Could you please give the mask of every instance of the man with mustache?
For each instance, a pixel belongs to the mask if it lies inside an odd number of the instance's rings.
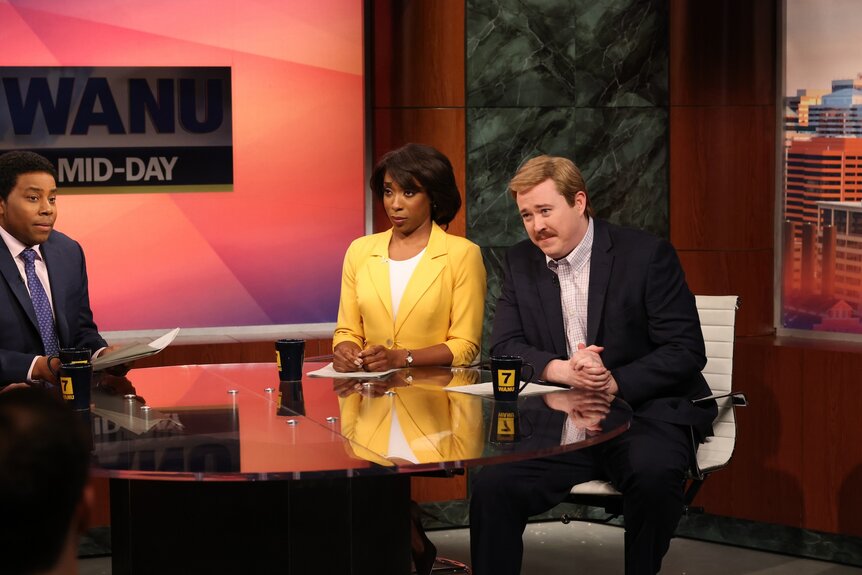
[[[90,308],[85,260],[81,245],[53,228],[57,215],[57,174],[51,162],[39,154],[23,151],[12,151],[0,155],[0,309],[0,391],[9,384],[45,382],[57,384],[55,373],[60,363],[56,357],[49,367],[49,356],[55,356],[60,348],[87,348],[96,353],[108,345],[99,334]]]
[[[521,537],[528,518],[543,512],[562,502],[573,485],[595,479],[607,479],[623,493],[625,522],[625,568],[627,575],[658,572],[683,509],[684,476],[692,456],[689,435],[692,427],[701,438],[710,434],[716,404],[696,408],[690,400],[711,394],[701,372],[707,360],[696,306],[673,247],[666,241],[641,231],[619,227],[593,217],[581,171],[567,158],[540,156],[525,163],[509,184],[529,238],[509,250],[504,265],[505,277],[496,310],[491,341],[491,355],[518,355],[535,367],[536,378],[621,398],[632,406],[635,414],[630,430],[608,442],[558,456],[483,468],[474,481],[471,504],[471,548],[474,572],[478,575],[519,574],[523,549]],[[578,433],[567,424],[560,437],[561,444]]]

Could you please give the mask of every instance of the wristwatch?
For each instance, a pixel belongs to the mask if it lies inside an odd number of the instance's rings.
[[[406,359],[406,363],[405,367],[411,367],[413,363],[414,359],[412,355],[412,353],[409,349],[405,351],[407,352]]]

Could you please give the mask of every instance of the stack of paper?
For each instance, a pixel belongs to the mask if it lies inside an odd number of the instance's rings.
[[[380,378],[399,370],[396,368],[380,372],[367,372],[363,371],[349,372],[337,372],[334,368],[331,362],[323,368],[306,373],[311,377],[335,378],[368,379]]]
[[[93,371],[98,371],[147,357],[155,354],[161,351],[169,345],[176,337],[181,328],[176,328],[148,343],[142,343],[134,344],[120,348],[112,352],[103,354],[92,360]]]

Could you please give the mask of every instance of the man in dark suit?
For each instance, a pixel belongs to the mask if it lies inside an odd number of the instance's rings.
[[[0,155],[0,261],[0,389],[12,383],[57,382],[54,373],[59,365],[58,359],[49,368],[48,357],[67,347],[88,348],[95,352],[107,346],[105,340],[99,335],[89,303],[87,274],[83,251],[78,243],[53,228],[57,215],[55,169],[47,159],[35,153],[14,151]]]
[[[526,162],[509,184],[530,239],[510,248],[504,265],[505,277],[496,310],[491,343],[491,355],[518,355],[535,367],[536,378],[619,397],[628,402],[636,413],[630,430],[609,442],[560,456],[483,468],[474,481],[471,504],[471,551],[476,575],[519,573],[523,549],[521,538],[528,517],[544,512],[563,500],[573,485],[594,479],[607,479],[624,494],[626,574],[657,573],[683,509],[684,476],[692,456],[689,435],[692,426],[700,437],[710,434],[716,406],[695,407],[689,400],[711,394],[700,372],[707,360],[694,297],[688,288],[677,256],[670,243],[643,232],[624,228],[593,218],[582,176],[573,163],[565,158],[542,156]]]

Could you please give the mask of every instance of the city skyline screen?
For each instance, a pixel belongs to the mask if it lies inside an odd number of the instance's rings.
[[[198,186],[181,192],[114,190],[59,193],[57,229],[81,243],[87,258],[91,304],[101,332],[160,330],[170,328],[220,328],[197,333],[252,333],[254,326],[290,325],[336,321],[343,255],[352,239],[364,234],[364,119],[362,3],[351,0],[190,0],[182,2],[163,0],[78,0],[64,3],[51,0],[0,0],[0,34],[7,42],[0,56],[0,67],[49,67],[228,68],[232,119],[232,186]],[[64,147],[85,147],[111,140],[105,126],[93,126],[87,135],[64,135]],[[0,126],[4,150],[15,145],[10,126]],[[0,106],[9,106],[8,97],[0,89]],[[96,107],[90,117],[98,119],[103,110]]]
[[[856,0],[785,0],[785,69],[783,102],[782,177],[780,181],[781,241],[779,272],[781,297],[779,328],[804,331],[811,334],[862,334],[862,58],[857,48],[862,42],[862,13]]]

